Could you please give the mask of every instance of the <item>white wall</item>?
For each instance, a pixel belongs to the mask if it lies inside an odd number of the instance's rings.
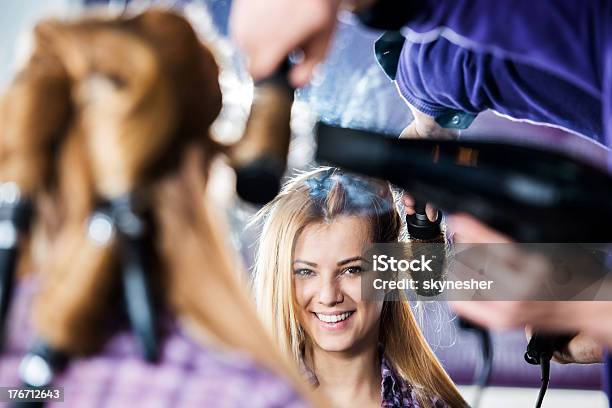
[[[542,408],[607,408],[608,404],[605,394],[600,391],[566,390],[561,389],[548,389],[543,401]],[[485,389],[479,408],[508,408],[525,407],[529,408],[535,406],[539,390],[535,388],[517,388],[495,387],[489,387]],[[468,403],[472,403],[474,396],[475,388],[472,386],[459,386],[458,388]]]

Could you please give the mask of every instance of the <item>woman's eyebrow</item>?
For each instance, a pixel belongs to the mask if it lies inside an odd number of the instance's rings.
[[[342,266],[352,262],[355,261],[359,260],[366,263],[370,263],[369,262],[360,256],[356,256],[356,257],[349,258],[341,261],[337,263],[337,266]]]
[[[297,259],[292,263],[302,263],[311,266],[316,267],[319,266],[315,263],[301,260]]]

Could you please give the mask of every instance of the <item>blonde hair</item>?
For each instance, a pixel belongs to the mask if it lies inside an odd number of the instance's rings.
[[[247,292],[237,280],[238,269],[224,240],[206,196],[207,175],[212,159],[222,150],[209,138],[209,127],[222,106],[217,66],[210,50],[199,42],[190,25],[180,16],[171,12],[149,11],[136,17],[115,19],[90,18],[72,22],[48,21],[36,26],[36,51],[2,100],[0,123],[0,179],[15,181],[34,203],[49,197],[54,211],[39,212],[37,222],[46,233],[30,237],[34,241],[44,241],[45,250],[38,259],[42,287],[33,307],[35,331],[54,348],[75,356],[96,353],[111,333],[107,329],[114,316],[119,293],[118,248],[116,234],[105,244],[96,243],[88,234],[87,220],[98,202],[135,192],[144,198],[144,206],[152,212],[154,247],[157,260],[151,274],[156,299],[200,342],[222,348],[242,350],[289,381],[307,401],[320,404],[303,383],[294,367],[279,353],[259,321]],[[9,112],[22,107],[18,115]]]
[[[292,255],[296,239],[305,226],[313,222],[329,222],[339,215],[350,215],[363,217],[368,221],[372,242],[383,243],[397,241],[400,233],[401,219],[395,205],[393,195],[388,183],[364,179],[344,174],[340,170],[325,167],[301,174],[287,182],[279,195],[255,216],[253,223],[263,223],[254,270],[253,289],[255,293],[258,310],[266,326],[281,348],[291,355],[296,362],[301,361],[306,339],[298,321],[293,284]],[[440,398],[453,407],[466,407],[466,403],[428,345],[413,315],[410,305],[403,292],[399,291],[396,295],[402,301],[385,301],[381,312],[379,341],[383,345],[385,355],[399,376],[413,385],[422,406],[430,406],[433,395]]]

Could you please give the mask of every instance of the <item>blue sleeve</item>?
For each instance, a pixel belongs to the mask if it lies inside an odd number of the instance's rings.
[[[412,18],[407,25],[413,32],[424,33],[444,27],[447,31],[445,36],[454,40],[465,41],[465,45],[493,53],[501,57],[532,64],[553,72],[596,96],[601,96],[604,71],[605,47],[608,25],[612,23],[610,0],[559,0],[551,1],[529,0],[419,0],[409,2],[407,7],[415,8],[410,14]]]
[[[552,1],[530,0],[406,0],[405,6],[409,18],[408,27],[421,34],[436,29],[447,30],[445,36],[465,41],[468,45],[477,49],[491,52],[501,57],[523,62],[551,72],[600,100],[602,105],[600,112],[603,124],[605,144],[612,148],[612,0],[558,0]],[[608,167],[612,173],[612,154],[608,154]]]
[[[424,43],[405,42],[399,61],[396,78],[397,85],[402,96],[412,105],[420,111],[428,115],[435,117],[450,109],[454,109],[476,114],[488,108],[480,94],[487,73],[490,68],[488,57],[482,54],[477,54],[458,46],[443,38],[435,41]]]
[[[435,118],[442,127],[464,128],[471,123],[470,118],[485,110],[490,109],[513,118],[557,125],[603,143],[602,112],[601,100],[560,77],[527,64],[522,64],[484,52],[478,52],[461,47],[444,38],[426,43],[416,43],[406,40],[402,49],[395,77],[398,88],[403,97],[418,110]]]

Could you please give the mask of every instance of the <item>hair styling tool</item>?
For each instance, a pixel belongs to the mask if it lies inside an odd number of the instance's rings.
[[[68,357],[64,354],[57,351],[44,342],[39,340],[32,346],[19,365],[19,376],[25,389],[30,389],[35,390],[51,386],[54,378],[54,373],[63,369],[68,361]],[[13,404],[13,408],[40,408],[44,406],[44,402],[40,401],[17,402]]]
[[[475,373],[473,383],[477,388],[472,404],[472,408],[478,408],[480,404],[484,388],[488,385],[492,371],[494,354],[493,353],[493,346],[490,331],[463,318],[459,317],[458,320],[458,325],[461,329],[475,333],[478,337],[481,348],[482,358],[481,364]]]
[[[319,123],[317,131],[318,136],[317,159],[369,176],[385,179],[409,191],[417,201],[425,201],[451,212],[467,212],[519,242],[612,242],[612,232],[604,221],[612,218],[612,176],[588,163],[557,153],[537,148],[499,142],[415,139],[397,139],[373,132],[343,128]]]
[[[443,273],[445,265],[446,253],[445,238],[440,226],[441,224],[442,214],[440,210],[435,221],[429,220],[425,208],[425,203],[421,201],[416,201],[414,205],[415,213],[406,217],[408,231],[411,238],[411,243],[416,241],[417,245],[421,243],[430,243],[434,245],[428,245],[428,255],[433,255],[435,259],[439,260],[433,269]],[[487,330],[464,319],[459,317],[458,324],[461,329],[474,332],[478,337],[481,349],[483,359],[476,372],[474,383],[477,389],[472,405],[473,408],[478,408],[481,399],[482,393],[489,381],[492,369],[493,359],[493,348],[490,334]],[[418,290],[417,293],[422,296],[435,296],[439,294],[438,290],[433,292],[429,291]],[[420,281],[425,278],[444,279],[444,275],[420,277],[415,278]]]
[[[16,264],[18,258],[19,242],[19,236],[28,229],[33,212],[31,202],[21,197],[19,187],[14,183],[9,182],[0,184],[0,350],[5,336],[5,326],[14,284],[14,279]]]
[[[149,265],[147,261],[150,257],[147,238],[150,234],[150,223],[142,214],[133,195],[129,194],[110,200],[108,208],[101,211],[101,214],[106,215],[116,230],[121,263],[124,298],[127,313],[132,329],[140,344],[144,358],[148,361],[155,362],[159,356],[159,346],[153,299],[151,291]]]
[[[445,238],[441,228],[441,220],[442,216],[441,211],[435,221],[430,221],[425,210],[425,203],[421,201],[417,200],[414,205],[414,214],[406,216],[407,229],[409,234],[412,253],[412,257],[417,257],[420,255],[425,255],[431,259],[432,268],[433,272],[423,271],[411,271],[413,281],[419,282],[417,292],[418,296],[431,297],[441,294],[438,289],[432,289],[424,290],[421,282],[431,279],[438,280],[443,280],[446,263],[446,255]]]
[[[241,198],[254,204],[262,205],[273,199],[280,190],[281,180],[285,172],[291,134],[290,121],[295,89],[289,84],[288,77],[290,63],[287,59],[273,75],[256,83],[254,93],[254,99],[250,114],[243,137],[232,149],[231,156],[236,175],[236,191]]]

